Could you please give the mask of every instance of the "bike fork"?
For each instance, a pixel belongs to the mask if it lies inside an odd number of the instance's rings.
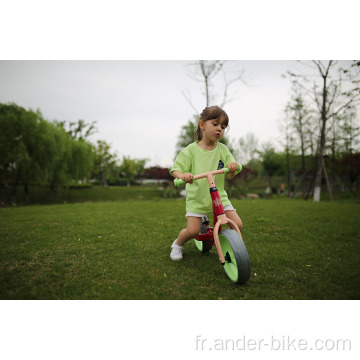
[[[224,255],[222,251],[219,239],[219,235],[218,235],[221,230],[221,225],[231,224],[241,237],[240,231],[237,225],[225,215],[224,207],[223,206],[218,189],[214,185],[214,183],[209,180],[210,186],[210,193],[212,200],[213,209],[214,225],[213,236],[216,247],[220,261],[223,266],[225,265],[225,260]]]

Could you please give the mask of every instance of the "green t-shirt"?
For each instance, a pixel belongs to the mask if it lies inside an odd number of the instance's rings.
[[[216,147],[210,151],[202,149],[198,146],[197,142],[193,142],[180,152],[175,161],[174,165],[170,171],[170,173],[177,170],[183,173],[189,172],[195,175],[223,168],[228,164],[236,161],[226,145],[218,142]],[[212,212],[212,202],[209,189],[209,184],[207,178],[203,178],[195,181],[193,184],[186,184],[186,211],[194,213],[203,214]],[[221,198],[224,207],[230,204],[227,193],[224,189],[225,178],[224,174],[214,175],[215,185],[219,191]]]

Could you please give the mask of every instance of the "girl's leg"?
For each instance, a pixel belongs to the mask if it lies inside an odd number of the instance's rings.
[[[231,220],[235,222],[235,223],[239,228],[241,233],[242,229],[242,222],[240,218],[235,210],[227,210],[229,211],[225,211],[226,216]],[[233,225],[229,224],[229,227],[232,228],[232,226]]]
[[[181,230],[178,236],[178,237],[173,243],[171,247],[172,249],[170,254],[170,258],[175,261],[180,260],[183,258],[183,245],[189,240],[196,237],[199,234],[201,226],[201,218],[199,217],[194,217],[188,216],[187,219],[187,225],[186,229]]]
[[[197,237],[200,232],[201,224],[201,218],[199,217],[188,216],[187,219],[187,226],[185,229],[181,230],[178,236],[176,243],[177,245],[182,246],[189,240],[193,239],[193,238]]]

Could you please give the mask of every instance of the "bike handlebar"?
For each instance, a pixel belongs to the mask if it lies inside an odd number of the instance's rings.
[[[174,182],[175,187],[178,187],[186,183],[184,180],[180,179],[175,179]]]
[[[218,170],[213,171],[208,173],[201,174],[196,176],[194,176],[192,181],[196,181],[196,180],[204,177],[208,174],[219,174],[223,173],[225,174],[229,173],[229,168],[223,168],[222,171]],[[183,180],[181,179],[176,179],[174,181],[174,185],[177,187],[187,183]],[[239,164],[238,168],[235,172],[235,176],[236,175],[242,170],[242,166],[243,165]]]

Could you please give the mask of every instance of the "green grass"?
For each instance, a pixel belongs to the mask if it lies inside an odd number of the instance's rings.
[[[99,186],[71,188],[58,191],[52,199],[48,188],[37,186],[31,186],[29,194],[31,205],[39,205],[58,204],[93,201],[108,201],[141,200],[150,200],[159,197],[164,197],[164,189],[159,185],[151,185],[143,186],[142,185],[129,187],[125,186],[120,187],[118,186]],[[17,203],[21,205],[25,200],[24,190],[22,186],[18,186],[17,191]],[[11,189],[8,189],[3,195],[2,201],[3,199],[5,206],[11,206]],[[178,195],[174,189],[168,191],[169,197]]]
[[[184,216],[185,200],[159,200],[153,201],[135,200],[21,207],[0,209],[0,299],[360,299],[360,205],[355,203],[317,203],[283,199],[273,200],[233,200],[233,204],[237,209],[244,223],[243,236],[252,262],[252,278],[243,286],[235,285],[226,276],[217,258],[215,248],[208,254],[202,255],[191,241],[185,245],[184,258],[181,262],[172,262],[169,257],[171,243],[187,222]]]

